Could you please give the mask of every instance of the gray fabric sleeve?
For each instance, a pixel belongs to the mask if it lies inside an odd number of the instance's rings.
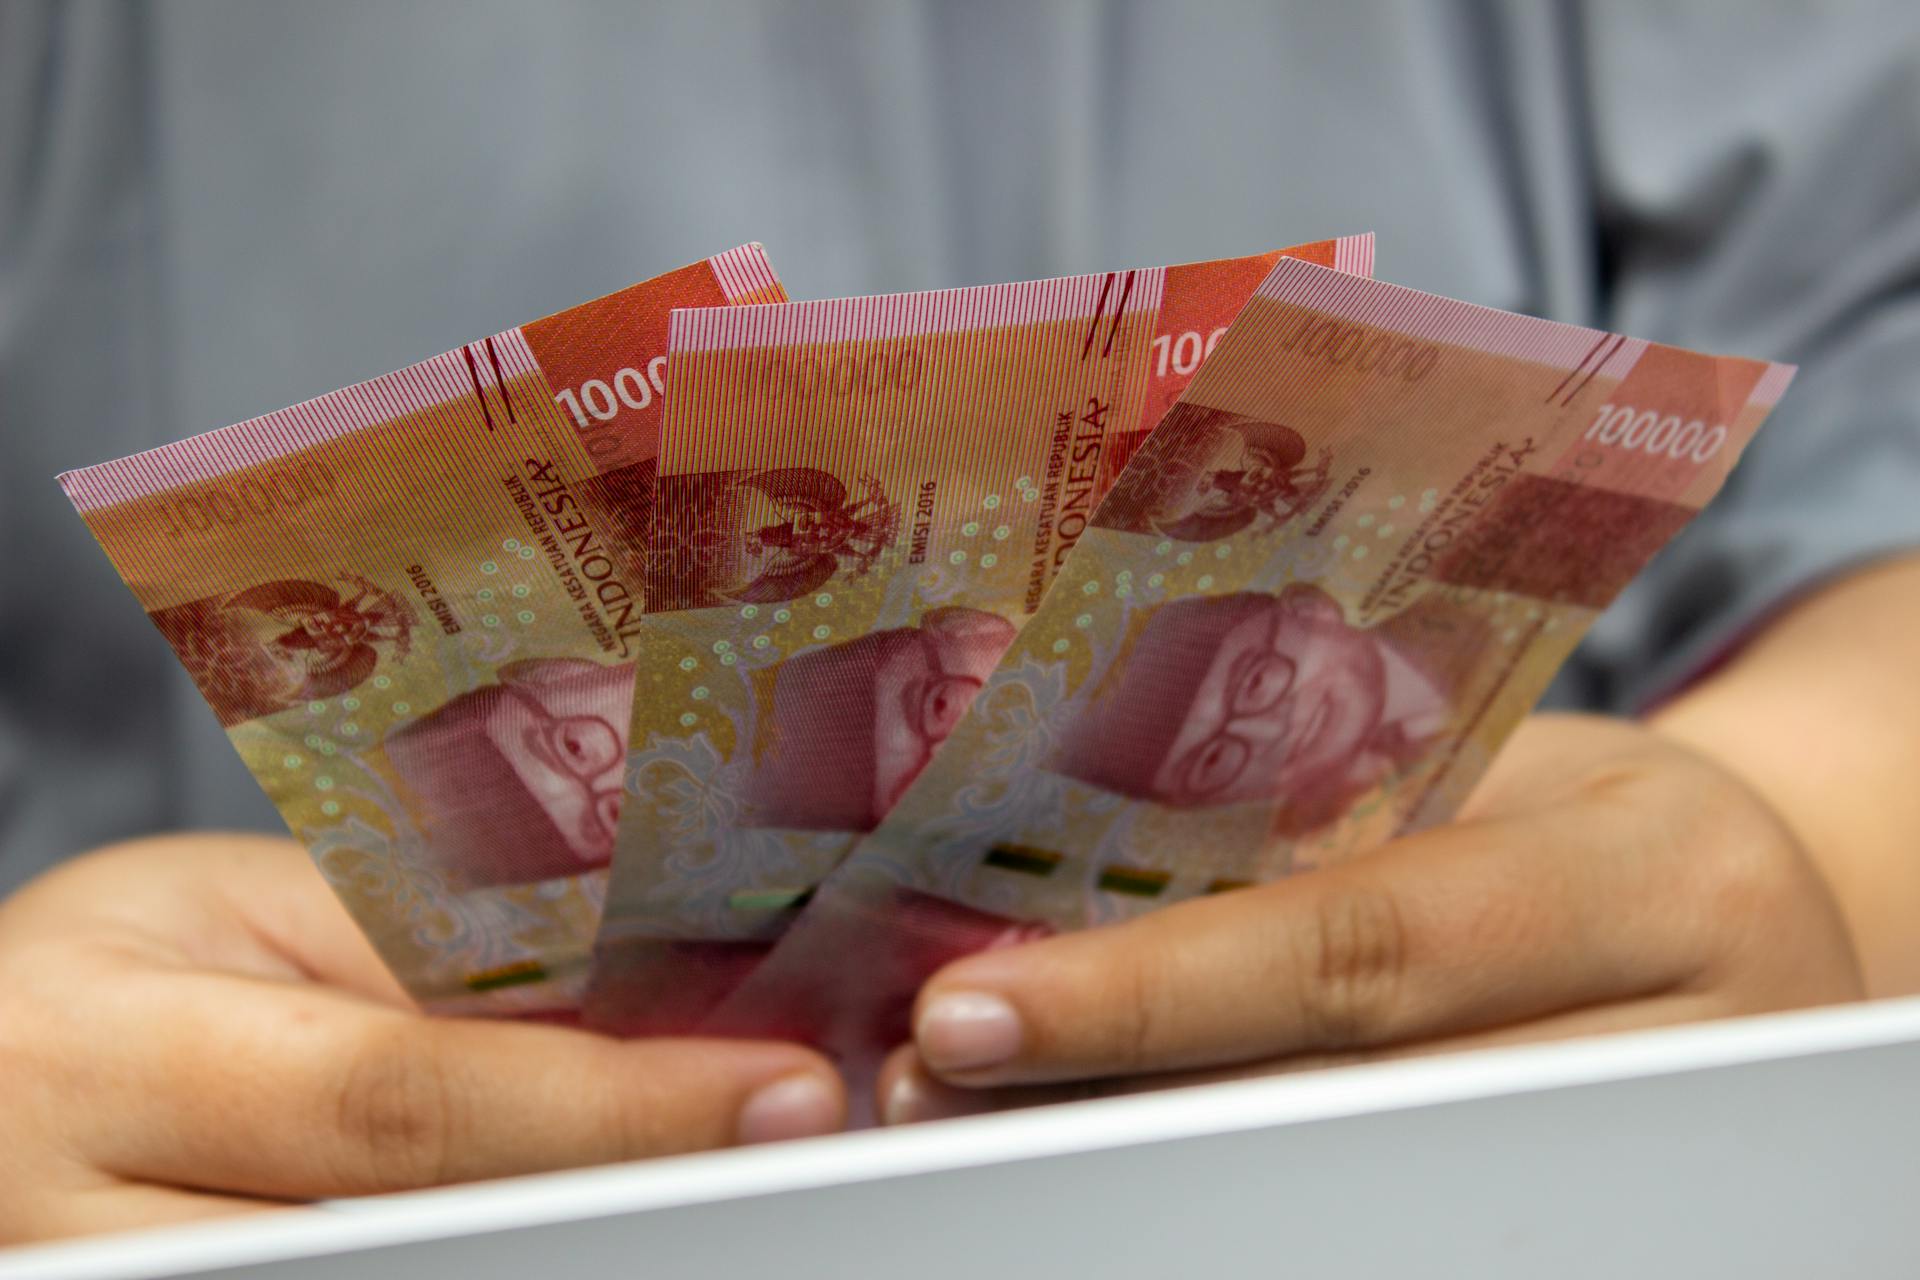
[[[179,679],[135,601],[73,515],[52,476],[75,461],[147,447],[164,431],[159,314],[153,278],[153,223],[145,143],[147,95],[140,10],[109,5],[0,2],[0,420],[0,654],[0,895],[42,867],[82,848],[167,822],[178,787],[168,730]]]
[[[1660,10],[1657,21],[1622,21],[1620,8],[1595,6],[1578,32],[1591,112],[1591,158],[1610,292],[1609,327],[1682,345],[1797,362],[1802,371],[1717,501],[1658,558],[1595,628],[1584,654],[1585,699],[1624,709],[1643,706],[1701,672],[1795,597],[1862,563],[1920,546],[1920,6],[1851,4],[1848,22],[1815,7],[1756,3],[1734,23],[1710,16],[1718,9]]]

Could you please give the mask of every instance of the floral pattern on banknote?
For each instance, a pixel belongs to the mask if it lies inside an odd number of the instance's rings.
[[[787,905],[776,887],[763,899],[738,897],[746,866],[778,879],[782,871],[798,872],[787,842],[740,822],[738,839],[718,842],[710,833],[735,826],[747,790],[741,778],[751,763],[726,761],[705,732],[683,737],[652,737],[645,748],[630,754],[628,772],[636,803],[644,804],[649,821],[657,823],[670,848],[666,862],[676,888],[656,888],[648,899],[656,909],[644,917],[652,936],[697,938],[742,932],[742,919],[758,915],[769,918]],[[821,832],[818,841],[847,844],[845,836]],[[751,735],[751,726],[736,727]]]

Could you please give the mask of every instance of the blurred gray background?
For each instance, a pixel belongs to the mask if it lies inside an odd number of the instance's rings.
[[[1241,254],[1371,228],[1384,278],[1456,296],[1719,351],[1802,362],[1806,371],[1723,498],[1612,610],[1553,695],[1560,702],[1625,709],[1693,669],[1794,592],[1873,554],[1920,543],[1920,4],[1360,0],[1350,3],[688,3],[0,3],[0,893],[50,861],[106,840],[164,828],[279,825],[204,706],[53,482],[56,473],[273,410],[755,238],[796,298],[932,288]]]

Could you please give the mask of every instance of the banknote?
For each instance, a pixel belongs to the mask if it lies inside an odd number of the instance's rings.
[[[590,1025],[627,1034],[690,1028],[758,960],[808,892],[883,815],[939,746],[1080,539],[1103,494],[1281,254],[943,292],[675,313],[670,346],[672,387],[661,452],[658,522],[648,583],[624,812],[586,1012]],[[1298,246],[1285,254],[1357,272],[1371,267],[1370,236]]]
[[[60,477],[66,492],[204,696],[245,762],[412,996],[434,1009],[507,1012],[577,1007],[618,817],[662,415],[669,313],[677,307],[776,302],[785,296],[758,245],[749,245],[385,376],[248,422]]]
[[[776,949],[706,1022],[706,1031],[781,1035],[822,1044],[858,1078],[906,1035],[911,1001],[924,978],[953,957],[1336,863],[1450,815],[1599,611],[1713,495],[1793,375],[1789,366],[1706,355],[1461,303],[1282,260],[1118,479],[1050,589],[927,768],[821,888]]]

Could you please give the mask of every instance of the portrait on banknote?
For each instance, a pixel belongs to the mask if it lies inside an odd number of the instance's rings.
[[[747,826],[871,831],[918,774],[953,729],[1016,634],[1015,625],[997,613],[951,605],[927,611],[914,626],[887,629],[797,655],[767,672],[770,689],[761,694],[760,739],[745,791]]]
[[[1437,626],[1469,645],[1485,636],[1469,615],[1436,602],[1372,628],[1351,625],[1336,598],[1315,585],[1296,583],[1275,594],[1255,592],[1178,599],[1154,609],[1063,734],[1051,766],[1058,772],[1102,788],[1174,808],[1204,808],[1250,802],[1275,803],[1274,833],[1299,836],[1331,819],[1357,796],[1415,760],[1445,726],[1453,703],[1451,683],[1424,633]]]
[[[406,723],[387,737],[384,750],[423,818],[429,838],[422,849],[443,870],[469,886],[539,882],[606,865],[611,857],[619,811],[634,669],[572,658],[519,658],[501,667],[495,680],[458,694],[431,713]]]

